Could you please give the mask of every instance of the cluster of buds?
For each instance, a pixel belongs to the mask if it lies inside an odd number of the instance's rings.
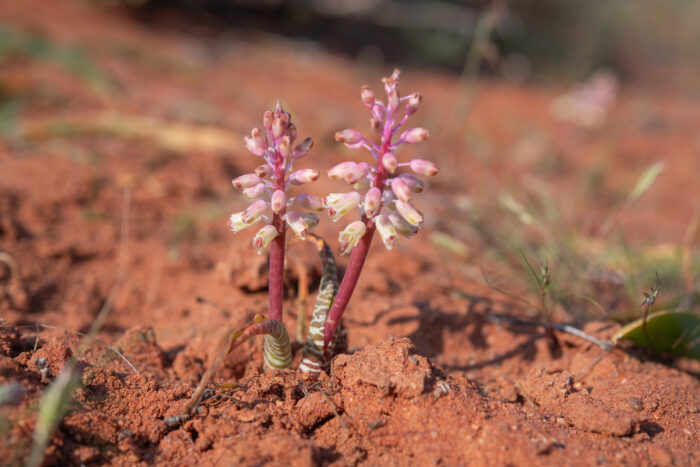
[[[421,95],[417,92],[401,98],[397,90],[399,71],[395,70],[392,76],[383,80],[387,98],[386,103],[376,99],[374,94],[366,85],[361,88],[361,101],[371,111],[370,125],[374,131],[380,133],[381,139],[379,144],[365,138],[361,132],[351,128],[335,133],[335,139],[352,149],[366,148],[374,158],[375,164],[346,161],[335,166],[327,172],[331,179],[344,181],[352,186],[353,191],[342,193],[330,193],[325,200],[329,215],[336,221],[357,208],[362,220],[351,222],[340,234],[341,254],[348,254],[369,230],[376,227],[387,249],[391,250],[399,234],[409,238],[417,233],[423,222],[423,215],[412,203],[414,195],[423,191],[424,183],[418,176],[432,176],[438,173],[436,165],[428,160],[416,158],[402,164],[396,156],[396,150],[403,144],[413,144],[426,140],[430,134],[423,128],[410,128],[401,132],[396,141],[392,141],[395,135],[418,109],[421,102]],[[411,172],[400,173],[400,168],[409,168]]]
[[[313,145],[312,138],[307,138],[292,148],[297,136],[297,130],[290,118],[290,114],[286,113],[278,102],[274,111],[266,111],[263,118],[264,132],[257,128],[253,129],[250,136],[244,138],[246,146],[251,153],[264,159],[265,163],[257,168],[255,172],[239,176],[232,181],[234,187],[242,190],[244,196],[252,201],[245,211],[232,214],[228,221],[228,227],[235,233],[259,223],[265,224],[257,231],[252,243],[259,255],[276,238],[284,235],[287,226],[298,236],[304,239],[308,231],[318,224],[318,217],[315,213],[293,211],[286,209],[295,201],[303,207],[315,211],[322,211],[324,207],[321,199],[313,195],[304,193],[290,199],[287,194],[288,188],[293,185],[302,185],[316,180],[320,173],[311,169],[293,170],[293,163],[306,155]]]

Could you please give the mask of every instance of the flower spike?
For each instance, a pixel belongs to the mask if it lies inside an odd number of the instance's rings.
[[[422,100],[421,93],[409,94],[402,98],[398,88],[400,72],[397,68],[390,76],[383,79],[386,104],[377,98],[370,88],[363,85],[360,91],[362,103],[370,110],[370,126],[373,132],[380,135],[378,142],[373,142],[354,129],[346,129],[335,133],[335,139],[352,149],[368,149],[376,161],[376,165],[368,165],[366,174],[360,163],[350,161],[342,162],[328,171],[329,178],[350,183],[357,192],[345,193],[332,193],[325,198],[329,214],[335,221],[361,204],[359,211],[361,220],[350,223],[340,234],[341,253],[346,254],[351,251],[349,262],[343,279],[324,325],[324,342],[327,348],[334,337],[338,325],[357,283],[375,231],[378,231],[387,249],[394,247],[398,234],[409,237],[417,233],[424,220],[423,216],[413,204],[414,195],[423,191],[425,183],[414,174],[401,173],[402,168],[409,167],[418,175],[436,175],[439,169],[431,162],[420,158],[400,163],[397,156],[400,146],[404,144],[416,144],[429,138],[429,130],[419,127],[406,129],[402,128],[407,121],[420,107]]]

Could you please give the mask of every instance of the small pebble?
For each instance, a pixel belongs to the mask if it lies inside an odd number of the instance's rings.
[[[631,409],[638,412],[642,410],[643,408],[643,404],[642,402],[639,398],[632,396],[628,398],[628,401]]]

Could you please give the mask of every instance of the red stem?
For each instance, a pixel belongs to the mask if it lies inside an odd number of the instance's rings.
[[[275,320],[282,321],[283,297],[283,282],[284,264],[285,244],[286,228],[284,219],[282,218],[283,212],[274,214],[272,224],[280,234],[270,243],[269,274],[269,318]]]
[[[335,333],[344,312],[356,286],[370,247],[376,227],[373,221],[363,215],[362,220],[365,224],[367,229],[365,234],[351,252],[347,268],[324,325],[324,350],[326,350]],[[383,128],[381,149],[379,153],[376,176],[371,186],[379,188],[380,192],[384,189],[384,183],[387,174],[381,160],[383,155],[390,150],[392,133],[393,115],[389,115],[386,120]]]
[[[283,208],[280,212],[273,215],[272,225],[276,228],[278,235],[270,244],[269,270],[268,282],[269,306],[269,318],[275,320],[282,321],[283,313],[283,299],[284,285],[283,280],[284,268],[286,229],[286,223],[284,216],[287,208]],[[277,149],[276,153],[277,159],[274,170],[275,190],[280,190],[284,191],[285,168],[284,159]],[[277,147],[277,141],[274,146]]]

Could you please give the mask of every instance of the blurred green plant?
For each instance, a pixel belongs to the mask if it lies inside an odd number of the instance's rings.
[[[685,311],[661,311],[634,321],[619,329],[611,340],[616,344],[622,340],[629,340],[642,347],[650,349],[655,353],[665,354],[677,357],[688,357],[700,360],[700,315]]]
[[[82,80],[94,91],[100,93],[107,93],[113,90],[114,84],[96,63],[92,60],[84,49],[77,47],[71,47],[55,44],[45,37],[41,35],[16,29],[0,23],[0,63],[17,56],[34,60],[44,60],[52,62],[69,71]]]

